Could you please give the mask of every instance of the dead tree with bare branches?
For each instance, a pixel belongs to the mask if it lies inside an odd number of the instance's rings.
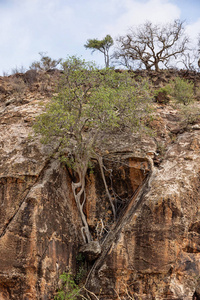
[[[160,67],[168,67],[171,62],[180,58],[185,52],[188,48],[189,39],[185,33],[184,28],[184,21],[176,20],[172,23],[161,25],[157,24],[153,24],[149,21],[135,28],[131,28],[128,33],[124,36],[119,36],[117,39],[117,46],[115,51],[113,57],[119,61],[121,65],[123,65],[131,69],[138,67],[143,67],[148,70],[154,69],[159,72]]]

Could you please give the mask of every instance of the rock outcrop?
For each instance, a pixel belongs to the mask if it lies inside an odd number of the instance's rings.
[[[199,212],[200,208],[199,193],[200,184],[199,177],[199,167],[200,135],[199,131],[185,133],[180,136],[175,144],[170,146],[166,153],[164,161],[160,164],[159,168],[154,169],[150,184],[150,188],[136,212],[129,221],[123,228],[119,235],[114,239],[103,261],[95,266],[90,277],[90,287],[98,296],[101,287],[101,295],[105,299],[111,299],[119,295],[128,297],[128,294],[134,295],[134,299],[193,299],[193,295],[199,291],[200,260],[199,241],[200,235],[199,226]]]
[[[29,74],[28,81],[31,86],[21,92],[12,90],[9,80],[1,78],[0,121],[0,275],[0,299],[4,300],[17,299],[53,299],[58,283],[59,275],[66,270],[76,272],[78,262],[77,258],[79,251],[87,252],[90,258],[84,264],[87,273],[86,287],[102,299],[150,299],[199,299],[200,295],[200,154],[200,129],[198,122],[188,128],[179,126],[179,118],[172,107],[155,104],[158,116],[152,123],[158,134],[157,140],[153,137],[145,137],[142,141],[135,136],[120,135],[117,146],[111,138],[104,150],[104,162],[106,169],[106,177],[111,192],[115,191],[117,212],[117,221],[113,222],[112,212],[106,197],[98,166],[95,166],[93,175],[88,173],[86,191],[88,196],[84,211],[94,240],[98,240],[101,246],[94,249],[95,242],[90,252],[84,249],[80,232],[81,221],[72,193],[70,171],[52,155],[53,147],[41,145],[38,138],[31,138],[34,117],[41,112],[48,99],[48,92],[54,88],[48,85],[43,89],[34,74]]]

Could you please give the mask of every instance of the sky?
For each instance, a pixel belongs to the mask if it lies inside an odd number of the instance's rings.
[[[23,68],[28,69],[32,62],[40,59],[39,52],[46,52],[52,59],[66,58],[70,55],[76,55],[85,59],[95,61],[100,67],[104,65],[104,59],[102,54],[97,52],[91,53],[90,49],[85,49],[84,45],[88,39],[98,38],[102,39],[109,33],[114,39],[121,35],[125,35],[129,29],[133,26],[141,24],[148,20],[154,23],[162,23],[171,22],[175,19],[185,20],[186,31],[195,42],[200,31],[200,0],[0,0],[0,24],[1,28],[0,33],[0,75],[7,73],[10,74],[16,68],[20,69]]]

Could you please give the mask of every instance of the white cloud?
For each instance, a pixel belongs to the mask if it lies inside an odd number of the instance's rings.
[[[196,41],[198,36],[200,33],[200,18],[194,23],[190,24],[186,26],[186,31],[189,36],[195,44],[195,40]]]
[[[132,27],[133,25],[137,25],[143,23],[148,20],[154,23],[158,23],[169,22],[174,20],[180,18],[180,9],[169,1],[163,0],[150,0],[146,1],[128,0],[123,0],[122,3],[125,10],[118,19],[115,24],[111,25],[107,28],[113,35],[124,34],[128,28]]]
[[[39,59],[38,51],[47,51],[50,56],[54,58],[64,57],[75,54],[81,55],[88,60],[95,59],[103,65],[103,58],[101,54],[95,53],[92,58],[90,51],[84,49],[84,44],[88,38],[103,38],[106,34],[110,34],[114,37],[120,34],[124,34],[131,26],[140,24],[148,20],[158,23],[161,22],[169,22],[180,17],[181,10],[177,5],[172,4],[172,0],[66,0],[0,0],[0,17],[1,21],[0,40],[0,72],[22,65],[28,67],[33,60]],[[190,32],[196,31],[200,21],[187,27]]]
[[[1,57],[3,56],[3,61],[1,61],[1,70],[7,70],[13,67],[24,64],[28,67],[31,62],[38,57],[38,51],[52,51],[53,53],[54,46],[59,40],[65,38],[65,35],[70,37],[70,30],[73,17],[73,11],[68,5],[62,5],[63,1],[59,0],[15,0],[10,2],[13,4],[8,8],[4,6],[0,10],[0,15],[2,30],[0,31]]]

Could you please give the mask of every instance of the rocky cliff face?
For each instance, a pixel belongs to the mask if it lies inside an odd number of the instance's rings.
[[[97,295],[100,291],[99,287],[102,288],[101,294],[104,299],[111,299],[119,295],[133,295],[134,299],[192,299],[195,292],[199,295],[199,276],[200,272],[199,257],[199,227],[200,223],[199,218],[199,139],[199,131],[182,134],[177,140],[176,144],[170,146],[162,163],[159,167],[154,169],[149,185],[149,189],[136,211],[130,218],[128,223],[124,223],[120,231],[112,242],[103,260],[97,261],[90,277],[90,289],[95,290]]]
[[[120,136],[117,147],[111,139],[104,151],[104,162],[106,169],[106,178],[111,192],[116,192],[117,221],[113,222],[112,213],[104,191],[99,169],[95,166],[94,173],[87,176],[87,202],[85,206],[85,213],[94,239],[99,239],[102,251],[97,259],[84,265],[88,275],[86,287],[101,299],[154,299],[199,299],[200,295],[200,172],[200,127],[197,122],[188,128],[179,127],[177,113],[171,106],[156,105],[157,117],[152,125],[158,131],[158,138],[145,137],[142,141],[138,137]],[[52,148],[40,144],[39,140],[30,138],[32,124],[36,115],[42,111],[44,105],[48,100],[48,92],[52,89],[47,76],[45,90],[35,78],[28,77],[31,84],[28,88],[14,89],[9,78],[1,78],[0,123],[0,248],[0,300],[17,299],[53,299],[59,276],[65,270],[77,271],[77,256],[83,243],[80,233],[81,221],[71,189],[71,172],[54,157],[50,156]],[[23,85],[24,80],[17,76],[18,84]]]
[[[45,102],[47,96],[28,92],[24,94],[14,93],[6,96],[2,95],[1,104],[0,139],[1,146],[0,153],[1,157],[0,166],[0,192],[1,196],[0,205],[0,299],[45,299],[54,286],[60,268],[65,268],[66,264],[73,270],[74,266],[73,253],[76,253],[79,242],[79,218],[68,186],[69,178],[67,173],[56,160],[52,160],[48,157],[49,149],[43,147],[36,140],[32,141],[29,137],[31,133],[31,124],[35,116],[41,109],[41,101]],[[76,220],[75,224],[72,220]]]

